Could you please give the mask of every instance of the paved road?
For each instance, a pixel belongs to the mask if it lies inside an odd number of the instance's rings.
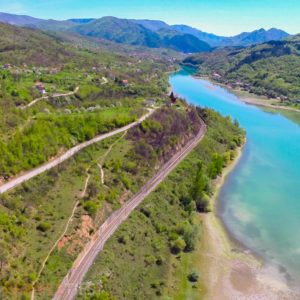
[[[86,142],[80,144],[70,149],[66,152],[57,158],[47,163],[13,179],[6,183],[0,186],[0,194],[1,194],[13,188],[46,171],[60,164],[74,155],[83,149],[93,144],[128,130],[133,127],[140,123],[150,116],[156,109],[152,109],[138,120],[123,127],[117,129],[108,133],[100,135]]]
[[[157,187],[178,164],[187,156],[200,141],[203,137],[206,131],[206,125],[203,123],[201,128],[196,137],[191,141],[179,152],[175,155],[166,163],[163,166],[157,174],[149,180],[139,192],[129,201],[123,205],[120,209],[116,211],[103,223],[90,242],[86,246],[82,253],[78,257],[74,263],[72,268],[64,278],[54,296],[53,300],[70,300],[74,299],[80,286],[86,274],[99,253],[103,248],[105,243],[123,222],[127,219],[130,214],[151,192],[157,188]]]
[[[56,94],[51,96],[49,95],[50,96],[45,96],[38,98],[34,100],[28,104],[24,106],[19,107],[23,110],[28,108],[32,106],[38,102],[44,99],[47,99],[51,97],[52,98],[56,98],[66,96],[74,95],[79,89],[79,87],[76,87],[74,91],[62,94]]]

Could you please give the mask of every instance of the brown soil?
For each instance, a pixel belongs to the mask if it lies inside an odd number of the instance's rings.
[[[81,223],[79,227],[77,228],[76,232],[68,236],[64,236],[59,242],[57,246],[58,250],[60,250],[67,245],[68,249],[67,250],[69,254],[72,254],[77,251],[75,250],[79,247],[83,247],[87,241],[88,240],[90,240],[95,229],[93,219],[88,215],[82,215],[81,218]]]

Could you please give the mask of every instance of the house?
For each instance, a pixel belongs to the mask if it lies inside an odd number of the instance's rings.
[[[11,68],[11,64],[4,64],[3,67],[3,69],[10,69]]]
[[[213,72],[213,77],[215,78],[219,78],[223,77],[219,74],[215,72],[214,74]]]
[[[43,83],[42,83],[39,81],[38,80],[35,84],[35,88],[41,92],[42,94],[46,94],[46,91],[44,86]]]
[[[51,68],[50,70],[50,74],[54,75],[58,73],[59,73],[60,69],[58,68]]]
[[[147,99],[145,102],[147,106],[151,107],[155,106],[156,102],[156,100],[152,99]]]
[[[129,81],[127,80],[122,80],[121,83],[122,86],[127,87],[129,85]]]
[[[235,83],[235,85],[240,86],[244,85],[243,84],[243,82],[239,80],[238,79]]]

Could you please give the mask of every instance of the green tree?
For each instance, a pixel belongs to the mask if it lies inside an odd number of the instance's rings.
[[[197,210],[201,212],[207,212],[208,210],[208,203],[206,198],[205,197],[205,193],[208,189],[208,179],[204,172],[203,167],[203,163],[199,162],[197,166],[197,171],[195,179],[192,190],[192,198],[195,200],[196,204]]]
[[[182,237],[178,237],[176,240],[171,242],[171,249],[172,253],[177,254],[184,250],[186,246],[186,244],[183,238]]]

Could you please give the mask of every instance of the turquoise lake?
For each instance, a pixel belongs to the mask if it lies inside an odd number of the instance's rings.
[[[190,103],[204,107],[212,108],[225,116],[230,115],[233,119],[237,119],[241,126],[247,133],[247,142],[244,148],[243,154],[237,166],[230,174],[221,190],[219,197],[219,214],[230,234],[247,248],[263,257],[267,265],[273,266],[283,275],[299,287],[300,279],[300,113],[272,111],[245,104],[239,100],[236,96],[228,91],[205,80],[195,79],[185,70],[170,76],[170,82],[175,93],[186,99]]]

